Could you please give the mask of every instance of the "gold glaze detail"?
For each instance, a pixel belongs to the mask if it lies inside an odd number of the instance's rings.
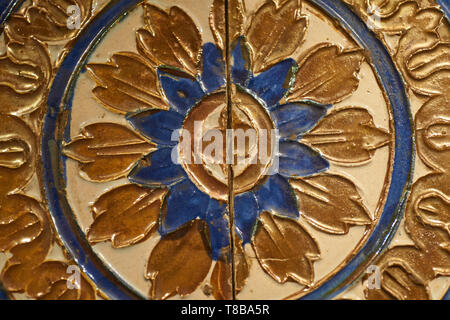
[[[275,280],[280,283],[284,283],[287,281],[294,281],[307,286],[312,284],[314,280],[314,273],[313,262],[321,257],[318,245],[314,240],[302,226],[293,220],[279,217],[268,212],[263,212],[260,216],[254,239],[253,238],[252,244],[261,267]]]
[[[166,104],[161,94],[157,84],[157,76],[156,71],[150,63],[139,55],[131,52],[122,52],[113,55],[109,64],[88,64],[87,69],[98,85],[93,91],[96,98],[109,110],[118,113],[136,112],[150,108],[163,109],[167,109]]]
[[[108,181],[120,178],[126,175],[133,167],[138,160],[155,149],[154,144],[147,142],[133,131],[124,126],[113,123],[94,123],[83,128],[81,135],[75,138],[68,144],[64,146],[64,153],[69,157],[79,162],[81,171],[86,179],[99,182],[104,181]]]
[[[155,6],[150,4],[144,4],[145,15],[145,19],[147,23],[145,27],[137,31],[137,44],[139,51],[155,65],[169,65],[180,69],[192,75],[197,74],[200,69],[202,40],[200,32],[195,24],[186,12],[175,6],[170,8],[168,13]]]
[[[450,177],[448,126],[450,116],[447,110],[450,98],[450,48],[448,44],[449,23],[435,1],[384,1],[346,0],[361,17],[368,22],[370,18],[367,14],[367,5],[379,5],[379,12],[371,18],[373,28],[379,38],[384,41],[386,36],[394,34],[399,36],[398,44],[393,48],[393,56],[408,86],[416,95],[428,97],[415,116],[415,135],[418,157],[434,172],[420,178],[414,183],[407,204],[405,214],[405,230],[415,245],[407,246],[394,246],[378,259],[377,264],[381,270],[381,288],[377,290],[365,289],[366,299],[431,299],[430,282],[440,276],[450,276],[450,237],[448,221],[450,207],[448,206]]]
[[[61,261],[49,259],[48,255],[58,239],[50,222],[46,203],[25,194],[25,190],[34,175],[40,176],[40,140],[44,114],[46,109],[45,102],[55,69],[70,46],[59,49],[56,61],[52,62],[47,42],[66,42],[77,35],[80,29],[67,29],[66,22],[68,17],[66,11],[69,5],[78,5],[81,14],[79,27],[83,27],[91,15],[91,0],[57,1],[34,1],[20,10],[5,23],[4,32],[6,54],[0,57],[0,120],[2,124],[0,135],[0,252],[7,252],[11,255],[1,273],[0,280],[9,293],[24,293],[28,298],[57,300],[64,299],[77,300],[96,299],[97,289],[83,273],[79,285],[69,290],[67,284],[72,274],[67,273],[69,265],[75,264],[69,257]]]
[[[302,137],[301,141],[319,150],[328,159],[343,164],[359,164],[364,163],[371,159],[377,149],[387,144],[391,141],[391,135],[384,130],[375,127],[372,117],[366,109],[357,107],[345,108],[332,111],[312,130]]]
[[[124,52],[114,54],[108,64],[89,64],[87,68],[98,86],[92,92],[106,109],[118,113],[135,112],[146,108],[150,114],[159,109],[167,109],[167,101],[155,77],[155,67],[162,68],[169,74],[194,77],[201,74],[201,36],[195,22],[181,9],[175,6],[164,11],[153,5],[144,4],[145,27],[136,31],[138,54]],[[256,73],[263,71],[294,53],[301,44],[307,29],[307,17],[301,14],[301,1],[291,0],[278,3],[270,1],[260,6],[253,15],[247,15],[243,4],[240,0],[228,3],[229,13],[225,12],[225,1],[213,1],[210,13],[210,25],[217,47],[225,49],[226,43],[233,47],[238,36],[245,35],[242,52],[246,66]],[[358,48],[343,48],[332,43],[322,43],[305,52],[299,60],[299,68],[293,68],[283,86],[289,90],[286,101],[293,102],[309,98],[325,105],[339,102],[351,95],[358,88],[360,67],[365,57]],[[313,262],[319,258],[318,245],[297,222],[263,213],[252,241],[254,252],[264,271],[281,283],[291,280],[307,286],[315,283]],[[314,128],[310,135],[304,135],[301,140],[337,162],[355,165],[370,161],[375,150],[389,143],[391,134],[375,127],[371,115],[360,106],[347,109],[332,111]],[[268,130],[275,128],[272,120],[259,101],[250,94],[233,85],[226,94],[222,88],[206,96],[191,109],[182,126],[194,137],[194,122],[199,120],[206,129],[217,129],[223,133],[228,128],[230,119],[232,128]],[[373,225],[352,182],[342,177],[330,175],[321,183],[341,185],[342,189],[330,188],[328,192],[334,210],[322,206],[320,215],[311,214],[314,203],[303,213],[311,224],[328,233],[346,234],[351,225]],[[165,249],[185,258],[185,247],[168,245],[165,235],[150,255],[155,267],[146,274],[152,283],[151,298],[166,299],[176,294],[185,295],[195,290],[203,280],[204,270],[200,268],[191,282],[181,278],[187,274],[178,272],[173,277],[183,285],[176,287],[175,280],[170,278],[157,258]],[[212,294],[219,299],[230,299],[242,290],[249,272],[245,255],[238,244],[234,248],[234,260],[225,252],[233,249],[225,247],[211,274]],[[190,179],[201,190],[213,198],[227,202],[229,194],[228,166],[207,164],[200,153],[201,163],[188,163],[187,158],[195,158],[195,149],[192,144],[189,153],[178,147],[179,158]],[[258,186],[270,166],[270,162],[254,164],[233,164],[233,194],[237,195]],[[140,218],[128,229],[137,231],[135,239],[145,239],[148,235],[148,223]],[[275,248],[286,246],[289,241],[301,244],[305,251],[299,256],[288,250],[282,258]],[[93,241],[112,240],[118,230],[112,225],[102,230],[102,236]],[[79,137],[67,145],[65,153],[78,161],[83,160],[70,148],[79,141],[90,142],[86,137]],[[128,170],[114,165],[108,170],[116,170],[118,178]],[[354,204],[354,210],[338,215],[350,203]],[[275,37],[262,36],[261,30],[274,31]],[[224,22],[228,13],[228,31],[220,24]],[[324,217],[327,212],[334,214],[327,221]],[[268,21],[276,22],[276,28],[269,27]],[[160,215],[165,215],[164,198]],[[300,202],[303,194],[299,189],[298,196]],[[126,241],[124,245],[133,245],[133,241]],[[251,153],[253,149],[250,145],[246,152]],[[291,182],[299,188],[299,181]],[[101,198],[109,199],[107,192]],[[194,224],[204,224],[200,219]],[[277,233],[273,226],[280,227]],[[274,237],[269,242],[268,234]]]
[[[0,59],[0,109],[2,122],[7,124],[0,132],[0,178],[6,181],[0,185],[0,249],[13,254],[1,274],[2,284],[11,292],[25,292],[29,297],[46,299],[95,299],[95,287],[83,276],[80,290],[67,291],[61,283],[67,279],[67,262],[47,261],[46,257],[55,239],[46,211],[46,204],[20,193],[36,171],[37,151],[45,99],[55,67],[70,47],[62,48],[58,61],[52,65],[46,42],[66,40],[76,37],[77,31],[68,31],[60,22],[67,18],[61,11],[63,1],[34,1],[31,5],[12,17],[6,25],[7,51]],[[378,262],[383,271],[382,290],[366,292],[368,298],[430,298],[429,282],[439,275],[449,275],[449,189],[448,134],[449,116],[445,108],[449,102],[449,48],[442,11],[430,1],[383,1],[382,15],[374,28],[380,37],[384,34],[400,35],[400,40],[393,56],[411,90],[428,98],[415,118],[418,155],[435,172],[415,182],[406,210],[407,231],[416,245],[391,248]],[[92,92],[108,110],[123,114],[150,108],[167,109],[167,103],[156,81],[155,67],[165,65],[195,77],[201,70],[201,33],[187,13],[176,6],[167,11],[145,4],[145,27],[137,31],[138,53],[116,53],[107,64],[92,64],[87,67],[98,86]],[[301,13],[300,0],[269,1],[258,9],[253,16],[247,16],[242,1],[229,0],[231,11],[226,13],[223,0],[212,4],[210,19],[212,31],[218,46],[223,49],[243,32],[247,34],[249,53],[248,62],[257,73],[294,53],[302,42],[307,28],[307,19]],[[183,296],[193,292],[205,278],[211,266],[206,223],[195,220],[176,232],[163,238],[151,253],[146,275],[152,283],[150,298],[168,298],[176,294]],[[146,239],[157,227],[156,212],[162,204],[165,193],[163,189],[149,190],[133,185],[123,185],[102,195],[91,207],[95,220],[88,234],[91,243],[110,240],[115,247],[128,246]],[[278,282],[293,280],[308,286],[314,283],[313,262],[319,258],[319,246],[299,223],[265,212],[261,216],[252,244],[262,268]],[[153,150],[153,145],[125,127],[107,123],[87,125],[81,135],[65,147],[66,154],[78,161],[86,179],[101,182],[123,177],[138,159]],[[360,51],[328,43],[319,45],[299,60],[299,70],[287,101],[309,98],[322,103],[336,103],[351,95],[359,85],[358,73],[364,57]],[[365,109],[354,107],[348,109],[332,110],[312,132],[302,140],[336,162],[358,164],[370,160],[377,148],[390,143],[391,135],[373,124],[373,119]],[[352,224],[371,224],[370,219],[353,182],[340,176],[322,174],[292,182],[300,202],[312,193],[316,195],[301,212],[316,227],[326,232],[345,234]],[[229,261],[218,259],[211,277],[215,298],[227,299],[231,297]],[[249,272],[244,250],[236,245],[236,292],[241,291]],[[324,148],[328,143],[317,133],[324,128],[340,135],[338,147]],[[367,21],[367,4],[376,4],[382,1],[346,0]],[[91,17],[91,1],[72,1],[82,7],[82,27]],[[229,40],[222,25],[225,14],[231,14]],[[277,37],[260,37],[256,31],[277,29]],[[339,122],[354,121],[354,131],[348,133]],[[293,243],[301,244],[302,252],[290,250]],[[276,28],[267,27],[269,21],[276,22]],[[345,152],[351,142],[354,152]],[[275,248],[284,243],[282,252]],[[319,76],[325,69],[327,78]],[[31,113],[34,120],[23,117]],[[114,160],[100,169],[107,160]],[[36,279],[35,274],[45,275]]]
[[[110,240],[113,247],[118,248],[125,247],[146,240],[158,227],[158,221],[163,199],[167,191],[166,189],[154,189],[142,188],[136,185],[131,184],[121,186],[111,190],[99,197],[92,207],[92,211],[94,222],[89,229],[87,233],[87,237],[90,243],[95,243]]]
[[[329,174],[320,174],[312,177],[292,180],[290,182],[296,193],[301,214],[313,225],[323,231],[335,234],[346,234],[349,230],[349,225],[368,225],[372,223],[368,210],[364,204],[355,185],[348,179],[341,176]]]
[[[197,288],[206,276],[212,264],[207,241],[205,237],[208,232],[206,223],[200,220],[194,220],[181,229],[170,234],[161,239],[152,251],[147,266],[146,276],[152,283],[152,288],[150,294],[150,298],[155,299],[166,299],[176,294],[183,296],[190,294]]]

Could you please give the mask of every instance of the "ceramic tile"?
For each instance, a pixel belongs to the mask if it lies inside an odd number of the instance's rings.
[[[91,0],[55,1],[6,1],[0,5],[1,38],[0,47],[0,237],[1,297],[22,299],[448,299],[450,266],[449,221],[450,208],[448,123],[450,40],[447,6],[433,0],[398,1],[354,0],[151,0],[145,1]]]

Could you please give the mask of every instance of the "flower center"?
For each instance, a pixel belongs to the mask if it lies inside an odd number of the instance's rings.
[[[261,180],[268,171],[272,162],[273,147],[275,138],[273,122],[263,106],[251,95],[233,86],[231,98],[231,129],[228,120],[228,111],[225,92],[216,92],[206,97],[191,110],[184,121],[182,133],[178,147],[179,161],[184,168],[190,178],[202,191],[219,200],[228,200],[229,186],[229,169],[231,164],[233,175],[233,183],[234,193],[238,194],[250,190]]]

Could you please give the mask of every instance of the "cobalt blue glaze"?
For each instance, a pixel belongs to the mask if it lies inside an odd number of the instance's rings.
[[[13,1],[6,0],[2,0],[0,3],[0,32],[2,32],[3,25],[9,16],[11,14],[21,5],[24,0],[11,0]]]
[[[448,0],[438,0],[439,5],[440,5],[443,10],[445,14],[447,19],[449,20],[450,18],[450,1]]]

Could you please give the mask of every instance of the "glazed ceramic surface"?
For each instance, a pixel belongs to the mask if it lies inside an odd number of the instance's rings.
[[[450,33],[447,1],[359,0],[154,0],[142,1],[92,0],[4,1],[0,4],[0,239],[1,297],[8,299],[449,299],[450,273],[449,107],[450,93]],[[247,133],[240,142],[237,132]]]

